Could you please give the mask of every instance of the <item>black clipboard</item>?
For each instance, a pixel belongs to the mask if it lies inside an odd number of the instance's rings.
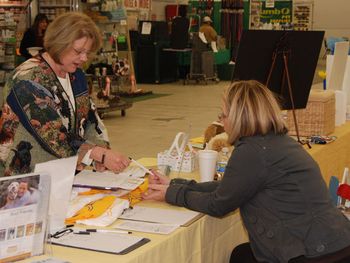
[[[122,236],[113,233],[109,235],[106,233],[92,233],[88,235],[77,235],[73,233],[69,233],[69,234],[59,238],[52,238],[51,243],[55,245],[66,247],[81,249],[98,252],[120,255],[124,255],[142,246],[151,240],[147,238],[142,238],[138,241],[128,246],[122,250],[118,251],[113,251],[113,248],[105,249],[101,249],[97,247],[95,248],[92,246],[98,246],[98,242],[96,242],[96,236],[105,236],[106,238],[110,237],[111,238],[108,243],[108,245],[114,244],[115,240],[114,238],[120,237],[120,239],[124,239],[128,237],[133,237],[126,234],[122,234]],[[88,246],[83,246],[87,239],[91,239],[89,242]],[[67,239],[67,237],[70,239],[67,241],[60,241],[63,239]]]

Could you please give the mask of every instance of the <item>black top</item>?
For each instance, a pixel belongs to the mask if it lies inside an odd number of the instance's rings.
[[[39,37],[38,35],[37,37],[33,28],[30,28],[25,32],[20,45],[20,51],[21,55],[27,59],[31,58],[32,57],[28,51],[27,48],[32,47],[43,47],[43,36]]]
[[[328,190],[317,164],[301,145],[287,135],[276,135],[271,133],[265,136],[242,137],[236,144],[222,180],[218,182],[197,183],[193,181],[172,181],[166,193],[166,201],[170,203],[215,216],[224,216],[239,207],[244,225],[247,230],[253,252],[259,262],[287,262],[291,259],[303,255],[310,257],[315,257],[334,252],[350,245],[350,223],[337,208],[332,205]]]

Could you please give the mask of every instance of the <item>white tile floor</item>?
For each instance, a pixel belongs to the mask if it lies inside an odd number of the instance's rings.
[[[157,153],[170,147],[170,145],[177,132],[181,131],[190,132],[191,137],[201,136],[208,125],[216,119],[221,110],[221,96],[225,87],[229,85],[229,81],[222,81],[217,84],[209,82],[208,85],[200,84],[184,86],[181,81],[175,83],[147,85],[145,84],[138,84],[138,88],[142,88],[146,91],[151,90],[155,93],[166,93],[172,95],[143,101],[134,103],[132,108],[128,109],[125,117],[121,117],[119,111],[107,114],[104,118],[104,122],[108,128],[112,148],[136,159],[143,157],[156,157]],[[325,60],[320,60],[315,73],[314,83],[321,81],[317,75],[319,70],[325,70]]]

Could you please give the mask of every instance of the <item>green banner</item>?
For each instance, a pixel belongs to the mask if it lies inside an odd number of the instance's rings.
[[[265,0],[262,4],[262,6],[260,16],[260,22],[263,23],[277,23],[281,24],[290,23],[292,22],[292,1],[276,1],[274,7],[275,8],[267,8],[265,4],[266,4]]]

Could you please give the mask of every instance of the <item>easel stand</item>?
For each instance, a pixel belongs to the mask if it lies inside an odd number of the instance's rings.
[[[284,65],[283,69],[282,84],[282,89],[285,85],[285,81],[287,80],[288,91],[291,103],[292,109],[292,113],[298,142],[303,145],[306,144],[311,150],[311,146],[308,141],[304,141],[300,140],[298,125],[295,111],[295,107],[293,95],[290,78],[288,66],[288,56],[291,52],[290,48],[282,47],[283,48],[277,47],[272,56],[272,62],[267,79],[266,84],[267,88],[269,86],[271,78],[278,56],[282,55],[283,59],[283,65]]]

